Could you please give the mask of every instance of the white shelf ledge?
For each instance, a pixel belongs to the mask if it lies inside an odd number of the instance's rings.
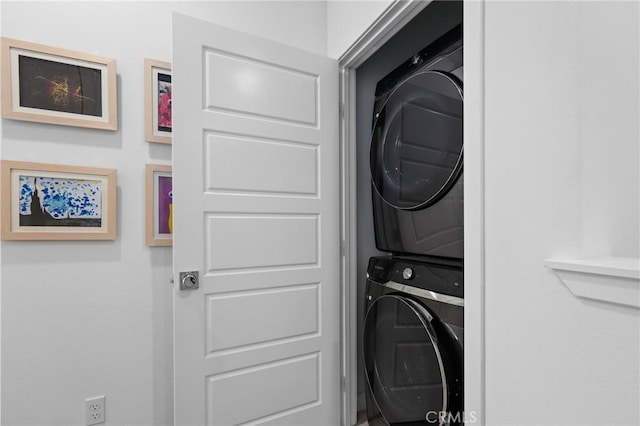
[[[575,296],[634,307],[640,309],[640,258],[604,257],[585,259],[548,259],[544,261],[545,266],[551,268]]]

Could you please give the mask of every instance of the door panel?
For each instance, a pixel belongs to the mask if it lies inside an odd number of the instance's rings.
[[[207,415],[207,424],[217,424],[230,425],[243,424],[252,420],[261,419],[274,414],[286,415],[290,411],[319,405],[319,353],[312,354],[231,372],[207,377],[206,393]],[[228,406],[236,406],[240,403],[244,408],[240,410],[229,410]]]
[[[230,270],[279,267],[284,268],[318,264],[319,224],[320,219],[318,215],[280,214],[237,214],[220,216],[207,213],[205,220],[206,249],[205,256],[208,272]],[[282,249],[282,239],[288,242],[295,250]]]
[[[308,285],[297,285],[292,287],[209,296],[206,302],[206,317],[207,355],[222,350],[241,348],[265,342],[274,342],[284,339],[319,332],[319,291],[319,285],[316,283]],[[259,317],[260,321],[250,322],[246,320],[254,316]],[[228,322],[237,326],[232,328],[227,327]],[[293,316],[297,321],[290,321]]]
[[[207,167],[205,171],[206,192],[226,191],[243,192],[249,194],[303,194],[317,197],[318,185],[318,171],[319,151],[317,145],[308,145],[286,141],[257,139],[244,136],[208,134],[205,141],[205,156]],[[237,158],[243,158],[243,162],[233,162]]]
[[[310,425],[340,424],[340,384],[339,174],[337,62],[320,56],[190,18],[174,14],[173,29],[173,99],[174,271],[199,271],[201,288],[181,292],[176,284],[174,301],[175,423],[179,425],[281,424]]]
[[[258,116],[276,118],[286,121],[317,125],[317,90],[318,75],[288,68],[277,64],[239,57],[226,53],[205,49],[205,70],[207,102],[207,108],[231,111]]]

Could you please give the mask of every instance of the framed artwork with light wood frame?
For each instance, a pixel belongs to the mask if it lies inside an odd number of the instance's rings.
[[[5,118],[70,126],[116,131],[118,126],[117,114],[116,63],[114,59],[8,38],[1,38],[2,67],[2,114]]]
[[[172,89],[172,80],[171,63],[150,59],[144,59],[145,79],[145,139],[149,142],[164,143],[168,144],[172,143],[172,116],[171,111]]]
[[[3,160],[0,164],[0,191],[1,196],[0,221],[0,236],[2,240],[114,240],[116,236],[116,169],[13,161]]]
[[[145,235],[146,245],[151,246],[172,246],[173,242],[173,204],[172,200],[173,196],[172,185],[172,167],[168,165],[146,164],[146,188],[145,192],[146,218]]]

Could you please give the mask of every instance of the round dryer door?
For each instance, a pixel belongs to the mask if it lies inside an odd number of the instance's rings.
[[[368,393],[367,409],[370,419],[382,419],[378,424],[452,425],[461,423],[462,407],[462,365],[461,349],[455,349],[455,343],[443,324],[423,305],[407,297],[392,294],[383,296],[375,300],[366,313],[363,345]]]
[[[370,165],[373,185],[378,194],[389,204],[398,209],[411,210],[425,208],[436,202],[447,193],[462,171],[463,157],[463,97],[461,84],[455,76],[437,71],[426,71],[414,75],[401,83],[391,94],[375,119],[370,151]]]

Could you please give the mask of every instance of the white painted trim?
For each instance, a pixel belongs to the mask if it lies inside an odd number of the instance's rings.
[[[485,219],[485,193],[484,108],[484,0],[464,1],[463,19],[464,23],[464,146],[464,198],[465,212],[464,216],[465,260],[465,344],[464,350],[465,392],[465,416],[469,424],[480,425],[486,424],[485,413]]]
[[[373,54],[433,0],[396,0],[390,4],[375,22],[367,28],[351,47],[347,49],[339,59],[340,69],[349,68],[354,70]]]
[[[544,262],[545,266],[558,270],[563,270],[583,273],[588,274],[596,274],[621,278],[627,278],[640,280],[640,258],[616,257],[612,257],[603,257],[583,259],[546,259]]]
[[[640,308],[640,258],[607,257],[585,259],[548,259],[544,261],[545,266],[550,267],[575,296],[585,298]]]
[[[340,120],[341,162],[340,166],[341,174],[341,220],[342,274],[343,304],[342,308],[343,338],[342,374],[344,379],[343,392],[342,425],[355,425],[357,421],[357,287],[357,242],[356,193],[356,172],[355,163],[356,159],[355,126],[350,124],[355,121],[355,102],[348,101],[355,98],[355,73],[351,69],[340,67]]]

